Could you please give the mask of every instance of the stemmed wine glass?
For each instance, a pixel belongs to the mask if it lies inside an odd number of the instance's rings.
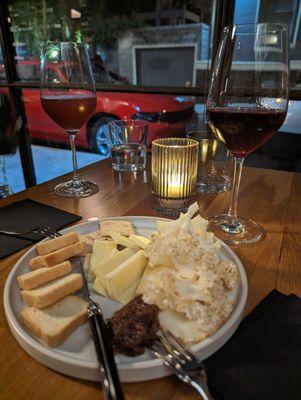
[[[256,222],[237,216],[237,204],[242,168],[245,157],[264,143],[279,129],[285,120],[288,102],[288,32],[285,24],[261,23],[260,24],[238,25],[231,26],[224,29],[222,40],[219,46],[214,66],[208,98],[206,106],[209,126],[215,135],[224,142],[234,157],[234,170],[230,208],[227,214],[218,215],[210,218],[210,228],[221,239],[231,244],[254,243],[261,239],[264,231]]]
[[[42,106],[47,114],[62,128],[68,133],[71,145],[73,166],[73,176],[72,180],[60,184],[55,187],[55,193],[64,197],[78,198],[85,197],[95,194],[100,188],[94,183],[86,180],[79,179],[75,141],[76,136],[79,130],[89,119],[95,111],[96,105],[96,99],[95,86],[89,57],[86,45],[82,43],[64,42],[55,43],[51,42],[47,42],[42,49],[40,69],[40,94]],[[59,73],[54,74],[53,69],[54,64],[58,67]]]

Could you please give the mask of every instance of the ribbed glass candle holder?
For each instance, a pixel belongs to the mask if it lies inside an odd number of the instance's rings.
[[[181,211],[187,210],[190,198],[194,191],[197,177],[198,163],[198,150],[199,146],[197,141],[187,138],[163,138],[152,141],[152,190],[155,197],[155,208],[160,212],[171,215],[176,215]]]

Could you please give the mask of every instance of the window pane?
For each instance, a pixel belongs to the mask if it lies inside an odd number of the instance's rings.
[[[58,1],[51,0],[35,1],[14,0],[10,2],[10,17],[15,40],[19,76],[22,81],[39,81],[39,59],[41,43],[48,40],[57,41],[83,41],[88,44],[96,82],[101,84],[120,85],[136,85],[170,87],[189,87],[204,86],[205,74],[209,66],[213,0],[198,0],[180,1],[172,0],[150,1],[125,0],[103,1],[98,0]]]
[[[185,136],[186,131],[195,129],[204,120],[204,99],[189,96],[163,95],[130,92],[131,86],[166,87],[197,87],[207,91],[211,47],[212,5],[215,0],[190,0],[186,1],[170,0],[153,1],[143,0],[115,0],[111,2],[96,0],[25,0],[9,1],[9,11],[16,52],[17,70],[20,80],[26,82],[40,82],[39,62],[41,43],[48,40],[84,42],[88,44],[92,67],[96,83],[112,86],[122,86],[127,92],[97,91],[97,107],[94,115],[79,131],[76,141],[78,152],[78,163],[81,167],[109,156],[109,145],[106,134],[106,126],[111,120],[129,118],[144,119],[149,122],[149,142],[155,138],[167,136]],[[37,183],[43,182],[72,170],[72,162],[68,135],[47,115],[41,106],[39,88],[27,88],[22,90],[35,168]],[[53,64],[50,73],[55,80],[67,73],[59,64]],[[17,159],[12,159],[12,169],[17,165]],[[0,79],[5,70],[2,64],[0,71]]]
[[[25,183],[23,177],[22,169],[18,146],[18,138],[21,121],[13,111],[11,101],[9,97],[8,90],[4,83],[5,81],[5,72],[4,67],[2,64],[1,75],[2,84],[0,87],[0,198],[6,197],[21,190],[25,189]],[[0,57],[2,60],[2,52],[0,48]]]
[[[301,87],[300,83],[301,69],[301,31],[300,33],[301,4],[301,0],[236,0],[235,5],[234,23],[241,24],[264,22],[286,23],[289,27],[290,37],[290,88],[299,91],[301,96]],[[272,168],[301,171],[301,125],[300,121],[301,101],[296,101],[290,100],[287,117],[283,125],[270,141],[265,144],[247,159],[247,164]],[[266,84],[268,85],[268,73]]]

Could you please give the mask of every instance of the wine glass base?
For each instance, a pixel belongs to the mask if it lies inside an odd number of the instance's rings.
[[[250,244],[255,243],[261,240],[263,236],[264,232],[263,228],[255,222],[251,220],[245,218],[239,217],[235,218],[227,214],[223,214],[209,218],[209,225],[208,230],[212,231],[218,238],[225,242],[229,244]]]
[[[63,197],[74,198],[82,198],[91,196],[95,194],[99,191],[99,186],[96,184],[90,181],[83,180],[79,180],[76,184],[72,180],[70,181],[64,182],[60,184],[56,185],[54,189],[56,194]]]

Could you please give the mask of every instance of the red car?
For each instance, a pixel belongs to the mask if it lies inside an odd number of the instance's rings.
[[[95,113],[91,119],[79,131],[76,142],[79,147],[87,148],[97,153],[104,154],[108,154],[108,148],[105,125],[109,122],[116,119],[142,119],[149,122],[149,144],[153,140],[160,137],[177,136],[185,135],[186,130],[192,130],[196,124],[196,115],[194,111],[194,102],[190,99],[181,96],[148,94],[115,92],[105,92],[97,91],[97,105]],[[40,99],[40,94],[38,89],[23,89],[23,95],[30,134],[32,138],[42,140],[58,143],[68,143],[69,139],[65,131],[56,124],[45,112],[42,107]],[[18,61],[19,76],[23,80],[39,80],[39,62],[35,60]],[[61,79],[64,74],[56,63],[51,66],[53,75]]]

